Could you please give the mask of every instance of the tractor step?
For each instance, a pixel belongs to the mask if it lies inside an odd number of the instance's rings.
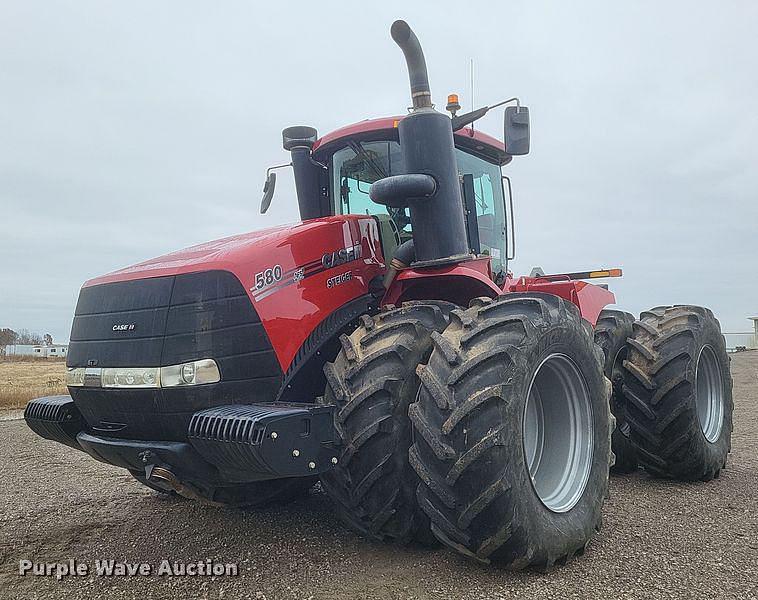
[[[333,467],[336,462],[335,442],[336,438],[333,423],[333,406],[309,404],[277,404],[240,405],[227,405],[195,412],[187,429],[189,442],[201,456],[224,473],[237,476],[242,472],[252,471],[272,477],[295,477],[319,474]]]

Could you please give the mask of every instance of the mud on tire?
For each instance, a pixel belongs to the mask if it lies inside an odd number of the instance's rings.
[[[321,476],[322,485],[335,503],[338,515],[345,524],[360,534],[373,539],[405,543],[412,540],[433,541],[427,520],[414,501],[418,478],[408,463],[408,451],[412,438],[407,406],[416,399],[419,383],[415,370],[418,364],[426,362],[432,350],[431,332],[444,330],[449,321],[449,312],[456,306],[442,302],[413,302],[381,313],[373,317],[364,315],[358,328],[350,335],[341,337],[342,348],[334,362],[325,366],[327,385],[324,401],[336,405],[335,425],[339,439],[343,445],[336,468]]]
[[[624,414],[624,403],[622,398],[623,374],[623,362],[626,358],[628,350],[627,339],[633,335],[632,323],[636,320],[632,314],[616,310],[604,309],[600,314],[596,324],[594,336],[595,343],[602,348],[605,357],[604,374],[612,382],[611,410],[616,420],[616,427],[612,436],[612,449],[615,455],[615,462],[610,471],[616,473],[628,473],[637,469],[638,463],[635,450],[629,439],[629,427]]]
[[[718,322],[710,310],[694,306],[656,307],[643,313],[633,326],[634,332],[629,341],[629,354],[625,363],[623,393],[624,409],[630,429],[630,438],[645,469],[655,475],[686,480],[709,480],[718,476],[725,466],[731,443],[733,403],[732,398],[732,380],[723,336]]]
[[[593,342],[591,326],[582,320],[575,306],[551,294],[510,294],[493,301],[480,298],[468,310],[452,312],[450,326],[440,335],[434,333],[435,348],[427,366],[418,367],[422,385],[417,402],[410,407],[415,436],[409,459],[419,475],[418,501],[431,520],[433,533],[445,544],[477,560],[516,569],[533,565],[544,569],[584,551],[587,542],[601,525],[601,508],[607,492],[613,418],[609,408],[610,382],[602,375],[603,353]],[[535,392],[527,403],[528,391],[534,388],[553,398],[558,388],[573,390],[582,397],[586,411],[584,449],[551,446],[551,439],[565,439],[557,429],[567,429],[571,418],[582,424],[581,410],[567,420],[553,418],[539,446],[533,438],[532,411],[527,409],[540,394]],[[583,459],[582,481],[565,477],[573,486],[573,502],[557,493],[551,496],[551,468],[557,480],[558,469],[550,467],[571,453]],[[568,377],[573,368],[578,379]],[[555,377],[543,375],[555,369]],[[543,415],[551,414],[547,403]],[[535,484],[527,460],[532,464]]]

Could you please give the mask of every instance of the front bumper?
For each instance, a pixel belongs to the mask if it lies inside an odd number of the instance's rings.
[[[32,400],[27,406],[24,416],[28,426],[40,436],[83,450],[97,460],[138,473],[149,473],[153,467],[168,469],[183,481],[215,486],[277,478],[312,476],[328,470],[336,464],[335,435],[333,424],[333,406],[306,404],[261,404],[220,406],[199,411],[193,414],[187,432],[186,441],[151,441],[122,439],[98,435],[89,430],[70,396],[55,396]]]

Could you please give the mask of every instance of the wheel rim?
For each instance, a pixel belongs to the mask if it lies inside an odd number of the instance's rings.
[[[707,441],[713,443],[719,439],[723,423],[723,385],[720,367],[714,351],[710,346],[706,345],[701,349],[696,366],[696,400],[698,419],[704,435]]]
[[[565,512],[574,507],[581,498],[590,476],[594,444],[592,406],[585,378],[571,359],[563,354],[550,354],[538,367],[530,383],[522,423],[523,449],[533,488],[542,503],[553,512]]]

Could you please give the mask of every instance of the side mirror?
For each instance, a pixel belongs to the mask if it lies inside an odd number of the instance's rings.
[[[265,214],[270,206],[274,193],[276,181],[276,173],[270,171],[267,175],[263,190],[263,197],[261,202],[260,211],[261,214]]]
[[[515,155],[524,155],[529,153],[530,147],[529,118],[529,108],[522,106],[510,106],[505,108],[504,137],[506,154]]]

